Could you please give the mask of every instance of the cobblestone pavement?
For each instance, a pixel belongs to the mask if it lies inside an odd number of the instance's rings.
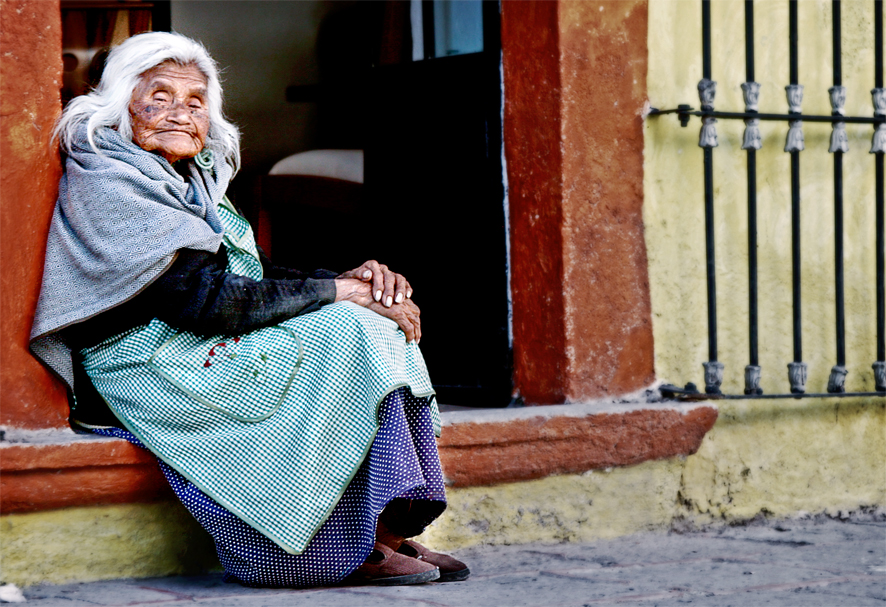
[[[292,606],[329,607],[454,607],[477,606],[506,607],[574,607],[604,605],[670,606],[685,605],[711,606],[886,607],[886,522],[880,517],[857,518],[846,521],[817,517],[798,520],[759,522],[745,526],[686,533],[644,534],[593,543],[473,547],[457,554],[469,564],[474,574],[465,582],[403,587],[344,587],[306,590],[256,590],[221,582],[221,574],[192,577],[177,577],[36,586],[24,589],[25,598],[35,607],[79,607],[88,605],[177,607],[187,605],[258,607]]]

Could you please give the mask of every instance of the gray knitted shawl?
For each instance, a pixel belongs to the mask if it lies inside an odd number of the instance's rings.
[[[206,150],[189,163],[190,178],[184,180],[162,156],[145,151],[110,128],[99,128],[94,137],[101,154],[97,154],[86,141],[86,130],[84,125],[67,158],[65,172],[60,181],[58,199],[49,229],[42,286],[31,334],[31,350],[73,387],[71,354],[58,330],[87,319],[122,303],[135,296],[168,268],[178,250],[184,248],[216,252],[222,241],[223,231],[216,207],[224,195],[232,175],[232,169],[225,161],[213,165],[211,152]]]

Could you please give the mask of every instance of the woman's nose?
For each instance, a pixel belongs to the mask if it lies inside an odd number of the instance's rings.
[[[176,102],[166,111],[166,120],[178,124],[185,124],[188,120],[188,114],[187,110],[183,104]]]

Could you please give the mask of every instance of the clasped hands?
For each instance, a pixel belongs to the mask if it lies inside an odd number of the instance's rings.
[[[407,341],[419,343],[421,335],[419,308],[411,301],[412,288],[402,275],[390,271],[386,265],[370,260],[353,270],[343,273],[336,278],[336,302],[349,301],[368,308],[383,316],[395,321],[405,334]]]

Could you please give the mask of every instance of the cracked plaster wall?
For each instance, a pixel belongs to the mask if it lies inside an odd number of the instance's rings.
[[[886,407],[883,402],[854,398],[780,403],[776,410],[770,401],[759,400],[721,406],[719,421],[706,436],[698,453],[687,457],[647,462],[634,466],[504,485],[450,490],[447,514],[425,534],[430,544],[451,549],[483,542],[510,544],[540,541],[585,541],[647,531],[677,529],[741,523],[760,515],[782,517],[824,512],[831,515],[886,506]]]

